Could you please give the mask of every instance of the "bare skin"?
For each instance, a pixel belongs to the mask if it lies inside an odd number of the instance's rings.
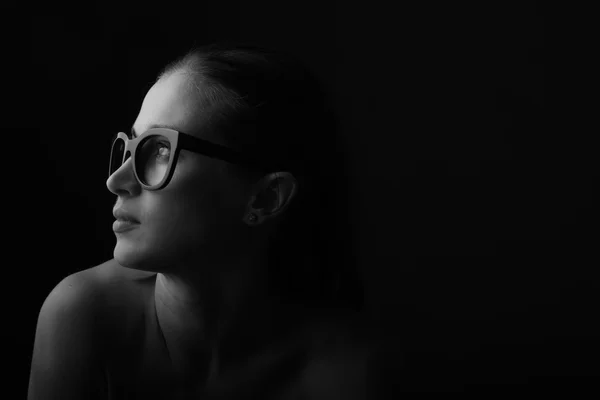
[[[98,266],[78,273],[87,279],[93,280],[105,295],[98,310],[98,320],[102,321],[97,333],[101,336],[105,367],[109,388],[115,399],[122,398],[124,391],[143,394],[149,398],[165,398],[183,390],[195,393],[203,393],[204,388],[213,382],[212,394],[229,398],[244,398],[244,392],[249,390],[255,393],[274,385],[281,384],[280,395],[282,399],[299,392],[313,392],[324,398],[335,398],[328,391],[333,390],[341,396],[342,392],[336,388],[336,384],[350,392],[362,388],[364,376],[363,348],[344,343],[337,354],[335,339],[327,339],[329,333],[319,327],[319,322],[311,323],[299,314],[286,314],[276,322],[293,329],[282,329],[273,335],[267,320],[257,320],[251,325],[245,325],[246,329],[256,335],[258,342],[247,340],[252,336],[241,333],[235,336],[241,341],[236,350],[240,353],[232,355],[224,366],[211,377],[207,368],[210,357],[202,357],[205,363],[195,370],[183,375],[171,361],[171,355],[167,345],[163,339],[154,308],[153,295],[157,274],[123,268],[114,259]],[[347,380],[352,376],[353,382]]]
[[[283,213],[295,194],[296,186],[292,175],[283,171],[276,175],[271,174],[251,186],[222,173],[223,161],[182,150],[172,179],[167,187],[159,191],[145,191],[134,177],[130,159],[106,181],[108,189],[118,196],[115,209],[124,209],[141,222],[138,229],[117,235],[117,242],[114,253],[116,261],[126,268],[157,272],[153,295],[158,324],[168,351],[170,363],[183,381],[190,379],[200,370],[206,369],[207,360],[219,359],[222,368],[228,357],[216,353],[231,353],[220,339],[242,315],[252,314],[254,319],[261,319],[264,312],[268,312],[271,302],[264,297],[262,267],[264,262],[266,244],[262,226],[248,227],[242,220],[258,198],[262,200],[259,225],[265,224]],[[191,84],[192,77],[184,73],[175,73],[156,82],[147,94],[133,127],[134,133],[138,135],[155,125],[167,126],[218,143],[218,137],[209,137],[203,127],[210,115],[210,110],[201,111],[202,103],[196,86]],[[278,196],[273,196],[273,182],[279,184]]]
[[[156,191],[145,190],[137,183],[130,158],[107,180],[107,188],[117,196],[115,208],[140,221],[134,229],[117,234],[113,260],[69,276],[55,288],[42,308],[36,334],[29,393],[30,400],[61,397],[82,398],[92,390],[96,399],[126,399],[134,392],[139,399],[175,399],[184,392],[195,394],[192,398],[243,399],[250,395],[266,398],[277,393],[280,399],[294,398],[300,392],[311,393],[303,398],[333,398],[345,391],[359,395],[364,354],[346,341],[338,346],[336,322],[294,306],[278,303],[266,295],[265,260],[268,234],[294,198],[297,188],[293,175],[285,171],[269,174],[256,182],[242,182],[223,168],[223,161],[182,150],[171,181],[166,188]],[[137,136],[157,124],[221,144],[219,137],[210,137],[204,127],[211,110],[204,109],[195,85],[186,73],[175,73],[157,82],[147,94],[133,128]],[[257,223],[249,225],[244,219],[250,210],[259,216]]]

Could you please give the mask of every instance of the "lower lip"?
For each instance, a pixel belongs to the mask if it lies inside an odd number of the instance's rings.
[[[116,220],[113,224],[113,231],[116,233],[121,233],[129,231],[136,228],[139,224],[138,222],[127,221],[121,220]]]

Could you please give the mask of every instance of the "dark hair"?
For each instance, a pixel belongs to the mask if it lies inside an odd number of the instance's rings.
[[[291,172],[298,181],[298,191],[269,245],[269,267],[270,290],[286,300],[316,307],[361,308],[363,301],[363,289],[356,265],[349,218],[349,176],[343,149],[339,147],[337,123],[333,109],[320,82],[302,63],[286,53],[252,45],[222,42],[192,49],[165,67],[159,77],[178,71],[192,73],[203,94],[202,107],[212,115],[206,127],[208,131],[217,134],[228,146],[272,165],[284,165],[283,170]],[[257,180],[267,172],[283,171],[274,166],[272,171],[256,170],[234,164],[227,164],[234,174],[243,179]]]

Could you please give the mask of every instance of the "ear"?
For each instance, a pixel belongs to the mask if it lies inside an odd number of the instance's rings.
[[[287,208],[297,193],[298,187],[297,181],[291,173],[287,172],[275,172],[267,175],[256,183],[251,197],[248,204],[247,213],[253,213],[258,217],[255,224],[281,215]]]

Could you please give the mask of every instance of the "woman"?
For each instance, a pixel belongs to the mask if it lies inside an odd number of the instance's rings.
[[[317,82],[298,62],[281,53],[250,46],[224,44],[196,48],[164,69],[147,94],[129,134],[119,133],[113,144],[107,188],[118,197],[114,207],[116,243],[113,260],[64,278],[47,298],[39,314],[29,386],[29,399],[70,398],[263,398],[350,398],[364,390],[366,347],[353,328],[354,315],[339,311],[356,309],[361,303],[361,291],[354,285],[351,248],[339,235],[349,231],[332,212],[344,204],[342,160],[335,151],[335,125]]]

